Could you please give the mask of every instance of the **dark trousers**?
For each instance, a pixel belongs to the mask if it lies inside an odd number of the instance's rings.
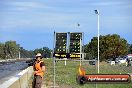
[[[32,87],[33,88],[41,88],[42,82],[42,77],[40,76],[35,75],[33,80]]]

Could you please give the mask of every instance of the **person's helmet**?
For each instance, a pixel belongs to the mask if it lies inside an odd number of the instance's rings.
[[[41,57],[42,59],[42,57],[41,53],[37,53],[36,58],[39,57]]]

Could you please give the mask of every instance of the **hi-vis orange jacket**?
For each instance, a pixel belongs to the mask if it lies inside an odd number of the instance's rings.
[[[37,72],[38,70],[38,72],[34,74],[37,75],[38,75],[42,77],[43,79],[44,72],[42,71],[42,67],[39,65],[44,61],[40,61],[38,64],[36,61],[34,67]]]

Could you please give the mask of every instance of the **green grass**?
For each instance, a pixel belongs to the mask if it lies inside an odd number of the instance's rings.
[[[96,84],[89,84],[81,85],[77,84],[76,79],[77,74],[78,72],[79,62],[69,61],[67,61],[67,65],[65,67],[64,62],[65,61],[60,61],[56,62],[56,84],[60,86],[62,87],[60,88],[96,88],[96,85]],[[127,67],[123,65],[118,65],[112,66],[104,62],[101,62],[100,67],[100,73],[103,74],[119,74],[132,73],[132,67]],[[45,74],[44,80],[46,83],[46,85],[51,86],[53,82],[53,61],[50,59],[45,59],[44,61],[46,65],[46,70],[47,70]],[[98,88],[132,88],[132,83],[128,84],[97,84]],[[88,62],[82,62],[82,67],[84,67],[84,70],[85,68],[87,74],[96,74],[97,72],[97,71],[96,67],[88,64]]]

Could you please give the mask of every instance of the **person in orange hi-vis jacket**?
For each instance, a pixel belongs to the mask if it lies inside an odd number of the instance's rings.
[[[33,66],[34,72],[34,77],[32,85],[32,88],[41,88],[42,84],[43,77],[45,70],[45,65],[43,61],[42,60],[43,57],[42,57],[41,53],[38,53],[36,56],[36,60]]]

